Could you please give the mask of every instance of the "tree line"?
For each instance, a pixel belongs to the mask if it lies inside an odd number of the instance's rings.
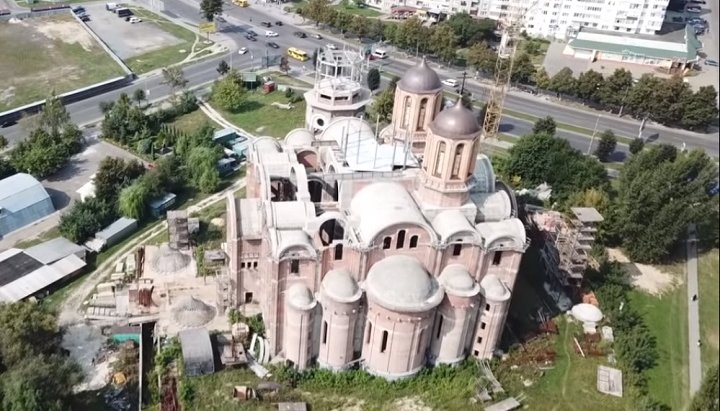
[[[587,156],[572,147],[567,141],[554,136],[554,122],[543,118],[535,125],[534,133],[520,138],[508,151],[508,156],[493,158],[497,173],[517,188],[532,188],[547,182],[552,188],[551,205],[564,211],[574,206],[595,207],[606,219],[600,226],[599,241],[605,245],[622,247],[631,260],[646,263],[666,262],[672,258],[673,253],[686,237],[687,226],[691,223],[697,224],[702,246],[718,246],[720,206],[717,195],[712,191],[718,180],[718,168],[713,159],[700,150],[682,152],[673,146],[664,144],[645,146],[642,140],[632,143],[631,156],[622,169],[616,185],[611,186],[605,168],[595,157]]]

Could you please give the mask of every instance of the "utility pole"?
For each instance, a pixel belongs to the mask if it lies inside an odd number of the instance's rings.
[[[464,90],[467,73],[466,71],[463,71],[462,75],[462,79],[460,92],[461,98],[464,94]]]
[[[599,123],[600,117],[601,119],[601,114],[599,114],[597,118],[593,132],[591,136],[591,140],[586,154],[590,156],[591,152],[595,137]]]

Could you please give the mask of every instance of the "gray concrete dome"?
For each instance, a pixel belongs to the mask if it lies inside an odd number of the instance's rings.
[[[431,131],[438,136],[451,139],[473,139],[480,132],[481,128],[474,113],[463,106],[459,99],[453,106],[440,112],[430,125]]]
[[[416,312],[425,311],[438,305],[442,299],[444,292],[438,285],[437,281],[428,274],[422,264],[416,258],[402,255],[394,255],[385,258],[372,266],[369,271],[366,283],[366,289],[371,299],[387,309],[406,312]]]
[[[307,310],[311,309],[316,305],[316,301],[311,291],[302,283],[298,282],[289,287],[286,293],[286,298],[289,305],[299,310]]]
[[[427,65],[424,57],[419,64],[409,69],[402,77],[398,83],[399,88],[405,91],[413,93],[423,93],[434,92],[442,88],[442,84],[439,77],[435,71]]]
[[[351,302],[359,299],[362,294],[362,291],[355,280],[347,270],[343,269],[337,270],[330,270],[325,276],[322,281],[322,290],[324,294],[336,301],[341,302]]]
[[[465,266],[458,264],[450,264],[442,272],[438,280],[448,294],[464,297],[468,297],[476,295],[479,291],[480,287],[472,278],[468,270]]]

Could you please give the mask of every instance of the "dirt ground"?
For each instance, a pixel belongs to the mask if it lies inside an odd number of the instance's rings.
[[[0,23],[0,49],[2,53],[0,60],[0,112],[46,98],[52,89],[59,94],[123,75],[122,69],[93,38],[79,22],[69,14],[32,18]]]
[[[677,285],[682,279],[661,271],[654,266],[636,263],[631,262],[619,249],[608,248],[609,257],[611,261],[616,261],[622,264],[627,264],[635,267],[637,270],[629,270],[631,274],[631,283],[636,287],[655,295],[661,294],[665,291]]]

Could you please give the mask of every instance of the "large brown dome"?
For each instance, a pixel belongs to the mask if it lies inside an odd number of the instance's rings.
[[[437,91],[442,88],[442,84],[436,72],[428,66],[424,57],[418,65],[408,70],[402,77],[398,83],[399,88],[405,91],[413,93],[425,93]]]
[[[430,125],[431,131],[438,136],[451,139],[472,139],[480,132],[481,128],[474,113],[463,106],[459,99],[453,106],[440,112]]]

